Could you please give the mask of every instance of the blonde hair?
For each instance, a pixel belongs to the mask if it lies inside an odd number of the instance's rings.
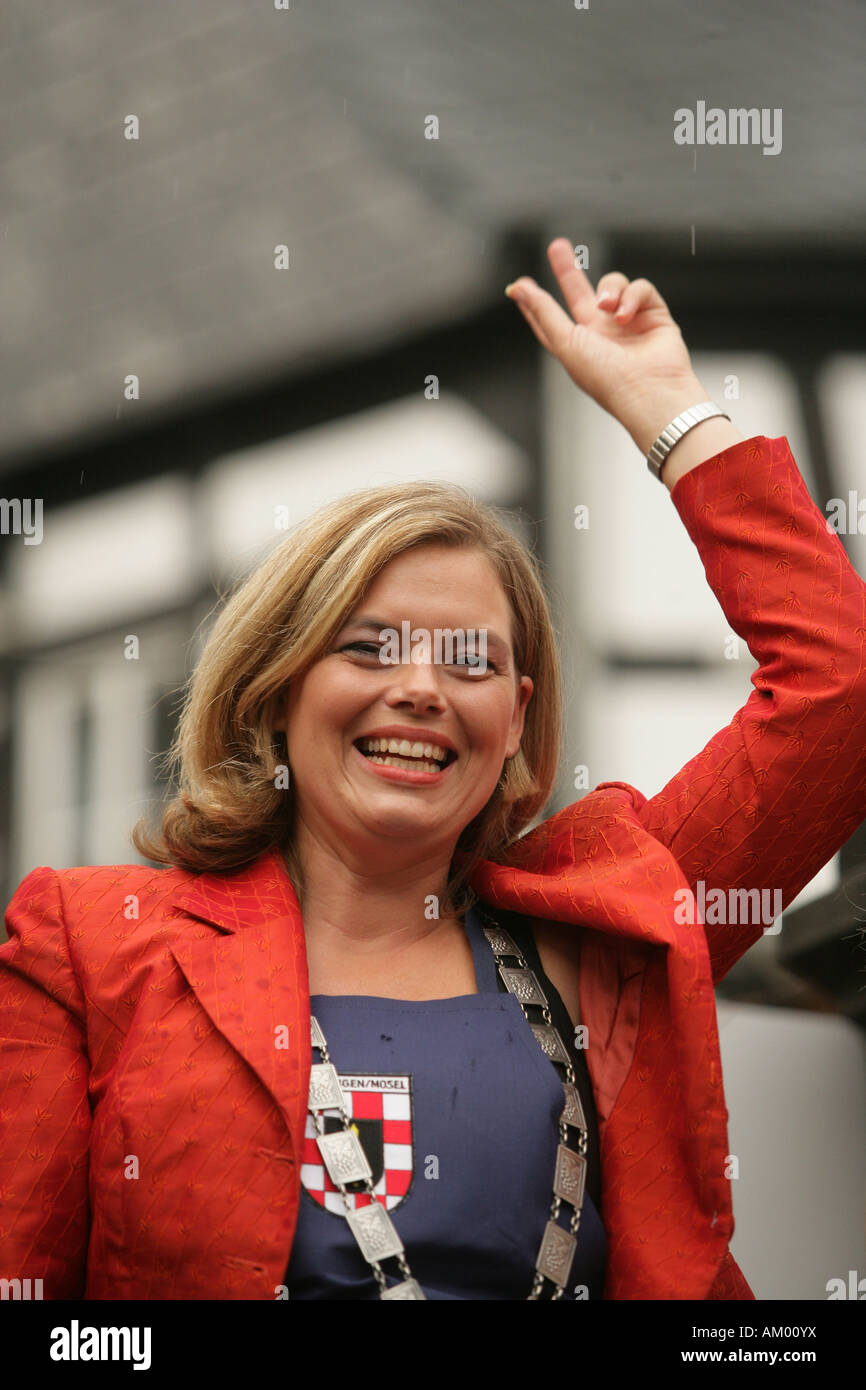
[[[270,847],[281,847],[299,898],[303,879],[292,841],[293,793],[275,785],[279,766],[287,764],[286,736],[271,729],[277,698],[322,655],[356,609],[375,576],[394,557],[415,546],[432,542],[482,550],[496,571],[513,613],[513,648],[517,673],[532,677],[535,689],[527,707],[521,749],[508,761],[491,798],[460,835],[456,847],[469,855],[464,865],[448,879],[448,904],[466,906],[475,899],[467,881],[479,859],[499,859],[545,806],[558,770],[561,730],[561,677],[556,640],[538,563],[526,546],[512,534],[498,510],[474,499],[464,489],[445,483],[413,482],[368,489],[345,496],[319,509],[295,528],[225,601],[186,687],[176,735],[163,761],[178,790],[162,811],[158,831],[140,819],[131,834],[135,847],[147,858],[195,871],[240,869]]]

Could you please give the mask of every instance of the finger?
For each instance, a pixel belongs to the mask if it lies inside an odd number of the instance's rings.
[[[549,340],[540,325],[535,315],[528,306],[526,302],[514,296],[515,301],[535,334],[537,339],[546,350],[553,351]]]
[[[630,283],[628,279],[622,272],[609,272],[599,280],[596,293],[596,302],[599,308],[607,312],[613,312],[619,303],[622,295]]]
[[[651,282],[644,278],[640,278],[629,283],[620,298],[619,305],[616,316],[618,322],[626,322],[639,311],[658,308],[668,311],[668,307],[656,288]]]
[[[558,357],[569,348],[576,325],[571,318],[548,292],[539,287],[531,277],[522,277],[505,291],[519,303],[526,313],[531,325],[543,338],[543,345]]]
[[[595,308],[595,294],[590,281],[582,269],[575,262],[574,250],[566,237],[558,237],[547,248],[548,260],[560,286],[565,301],[573,316],[580,321],[586,320],[587,312]]]

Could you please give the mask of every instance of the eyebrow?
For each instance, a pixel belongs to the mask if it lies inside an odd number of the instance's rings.
[[[350,619],[344,624],[344,628],[351,627],[372,630],[377,634],[384,629],[400,630],[395,625],[368,615],[360,615]],[[487,627],[487,647],[498,647],[503,653],[510,653],[511,649],[509,643],[497,633]],[[479,628],[464,629],[477,632]],[[454,631],[454,629],[442,629]]]

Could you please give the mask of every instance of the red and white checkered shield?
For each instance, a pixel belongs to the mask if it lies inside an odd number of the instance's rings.
[[[372,1170],[373,1189],[377,1199],[389,1212],[399,1206],[409,1194],[414,1174],[414,1152],[412,1075],[376,1074],[338,1074],[346,1111],[364,1149]],[[346,1213],[343,1200],[327,1173],[316,1143],[316,1130],[312,1115],[307,1114],[300,1179],[308,1194],[328,1211],[342,1216]],[[371,1199],[362,1184],[353,1184],[348,1187],[352,1209],[368,1205]],[[339,1112],[334,1109],[323,1111],[325,1132],[330,1133],[342,1128]]]

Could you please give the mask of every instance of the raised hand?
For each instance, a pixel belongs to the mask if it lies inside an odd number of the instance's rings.
[[[505,291],[520,307],[540,343],[558,359],[574,382],[626,426],[636,397],[647,397],[662,387],[695,382],[689,355],[680,331],[659,291],[646,279],[629,280],[622,272],[610,272],[601,278],[596,292],[584,271],[575,265],[572,247],[563,236],[549,243],[548,258],[570,313],[530,277],[522,276]]]

